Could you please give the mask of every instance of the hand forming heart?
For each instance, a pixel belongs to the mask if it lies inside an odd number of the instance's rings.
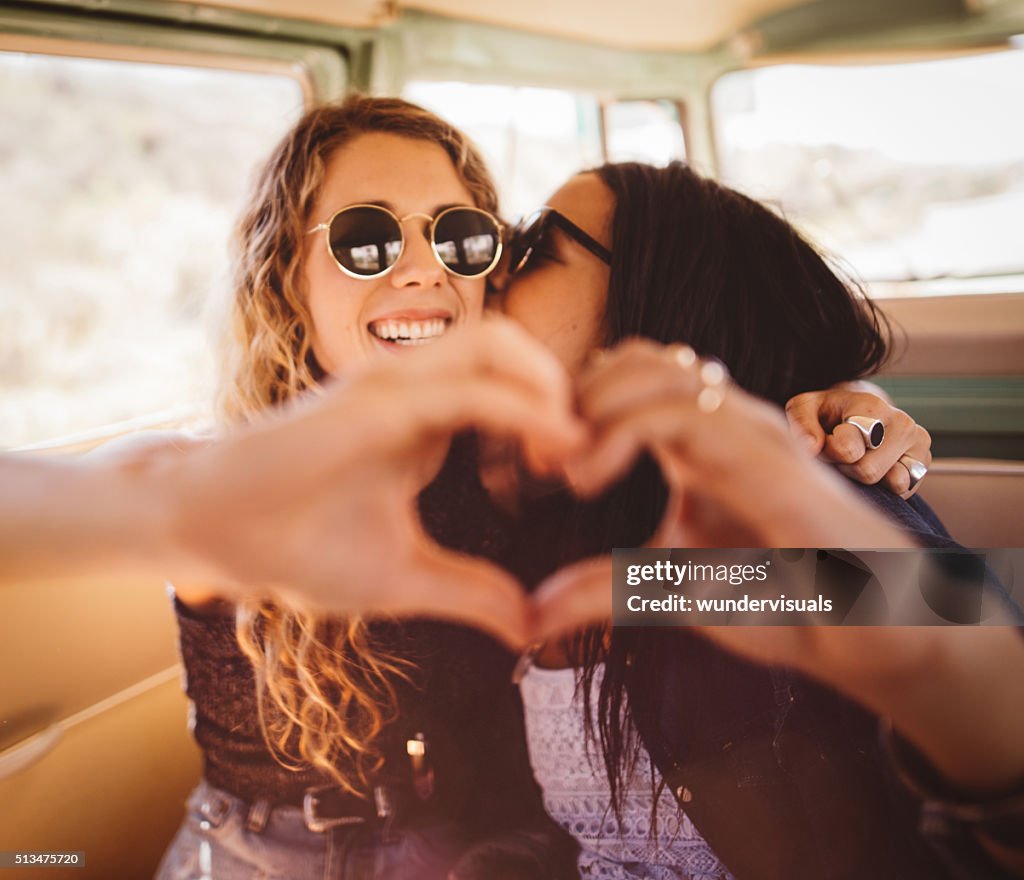
[[[444,550],[427,536],[416,512],[416,496],[431,478],[453,433],[472,427],[494,435],[519,437],[530,455],[551,458],[579,445],[586,433],[572,412],[569,379],[548,351],[509,321],[489,320],[472,333],[452,333],[453,338],[398,358],[380,358],[287,411],[276,410],[260,424],[213,444],[175,452],[152,466],[170,469],[169,485],[180,484],[180,497],[165,528],[183,557],[169,573],[178,584],[198,585],[234,601],[255,595],[325,614],[430,614],[480,626],[518,646],[528,638],[528,610],[521,587],[511,575],[486,561]]]
[[[718,362],[701,360],[686,346],[667,347],[634,339],[595,360],[575,385],[577,408],[591,431],[590,443],[563,464],[567,479],[578,494],[591,496],[622,476],[641,453],[647,450],[658,463],[670,494],[659,526],[645,545],[655,547],[773,546],[785,536],[778,525],[783,513],[779,500],[768,501],[783,480],[792,482],[810,464],[790,435],[784,417],[773,406],[752,397],[730,383]],[[547,579],[533,595],[535,633],[540,640],[611,616],[612,600],[612,559],[608,554],[571,564]]]
[[[633,340],[596,360],[573,385],[549,352],[508,321],[488,320],[478,329],[402,357],[376,360],[320,397],[231,440],[193,453],[183,513],[167,528],[190,553],[177,578],[214,584],[231,599],[255,593],[329,613],[425,613],[478,625],[515,646],[609,616],[611,582],[608,557],[585,560],[556,573],[529,601],[513,575],[486,561],[445,550],[427,536],[416,512],[416,496],[430,479],[453,433],[469,427],[520,441],[525,460],[538,471],[561,473],[577,493],[588,498],[618,478],[644,449],[656,457],[671,492],[661,525],[649,543],[665,546],[810,546],[852,538],[848,521],[840,527],[818,515],[824,505],[849,503],[837,480],[802,456],[778,410],[726,384],[720,369],[698,361],[689,350]],[[250,474],[237,491],[224,492],[223,474]],[[220,476],[209,492],[203,493],[202,473]],[[247,522],[245,534],[229,526],[241,519]]]
[[[715,362],[701,362],[690,349],[631,340],[595,361],[573,385],[574,419],[586,427],[572,444],[538,443],[526,420],[484,425],[521,441],[526,459],[536,471],[559,473],[579,496],[591,497],[617,481],[643,451],[652,452],[671,491],[661,522],[647,543],[652,546],[767,546],[784,533],[773,528],[782,506],[749,499],[748,488],[766,473],[772,482],[763,491],[777,489],[779,479],[795,485],[798,477],[786,475],[812,466],[789,434],[784,417],[776,409],[728,385],[723,368]],[[552,576],[533,597],[526,597],[520,588],[511,589],[509,574],[482,560],[447,555],[441,565],[436,554],[443,553],[415,521],[414,542],[422,558],[440,565],[437,577],[415,579],[448,599],[467,594],[469,580],[478,579],[470,604],[463,599],[460,617],[475,620],[513,645],[524,637],[544,638],[611,616],[611,558],[605,555],[573,563]],[[362,540],[369,542],[382,530],[383,516],[374,519]],[[408,560],[392,554],[395,564],[408,571]],[[752,451],[749,439],[753,430],[762,441]]]
[[[590,431],[588,442],[561,463],[569,485],[579,494],[590,497],[621,477],[641,453],[648,450],[659,464],[670,494],[659,526],[645,545],[655,547],[714,547],[839,546],[855,540],[860,546],[908,546],[907,540],[849,492],[835,474],[807,459],[799,441],[791,434],[781,412],[729,383],[720,364],[701,360],[686,346],[667,347],[634,339],[595,360],[575,384],[576,408]],[[531,597],[536,638],[545,639],[612,616],[612,559],[606,555],[575,562],[550,576]]]
[[[664,452],[685,436],[684,426],[661,425],[659,409],[676,409],[673,421],[693,410],[693,391],[701,386],[697,375],[655,344],[628,343],[582,377],[577,389],[547,351],[509,322],[490,320],[481,328],[403,358],[374,361],[296,417],[274,420],[230,446],[235,472],[241,459],[264,471],[287,448],[290,498],[269,491],[265,480],[232,497],[234,509],[217,512],[222,496],[210,493],[201,515],[195,509],[174,525],[182,543],[196,551],[200,579],[215,583],[228,597],[250,594],[258,583],[270,598],[328,613],[425,613],[480,626],[517,648],[531,639],[544,614],[510,573],[486,560],[446,550],[428,536],[416,511],[418,493],[431,479],[454,432],[470,427],[489,435],[511,437],[520,443],[525,461],[539,471],[559,470],[586,495],[615,480],[642,449],[653,445],[652,425],[667,438],[655,451]],[[677,492],[656,538],[665,543],[680,542]],[[210,473],[224,473],[224,448],[206,450]],[[244,515],[251,526],[243,543],[228,525]],[[623,407],[624,391],[635,382],[645,383],[644,393]],[[264,531],[266,552],[252,552],[258,530]],[[590,604],[587,616],[607,616],[609,607]],[[563,628],[578,624],[575,613],[559,620]],[[667,453],[658,457],[671,468],[676,462]]]

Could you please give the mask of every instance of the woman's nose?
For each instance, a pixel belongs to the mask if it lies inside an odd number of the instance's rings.
[[[390,274],[392,284],[397,287],[418,286],[425,287],[436,287],[442,283],[446,273],[436,256],[429,240],[429,226],[420,217],[407,219],[403,224],[405,243],[402,254]]]

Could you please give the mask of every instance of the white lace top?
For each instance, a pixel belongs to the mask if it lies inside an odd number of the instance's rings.
[[[663,787],[658,801],[656,838],[649,835],[652,798],[652,767],[648,753],[642,748],[625,781],[621,826],[610,806],[610,791],[599,747],[592,747],[590,757],[585,752],[582,695],[576,695],[576,670],[530,667],[520,683],[531,764],[549,814],[577,839],[582,849],[577,863],[581,878],[600,878],[604,880],[732,880],[728,872],[682,811],[668,789]],[[604,668],[595,671],[593,694],[595,719],[596,699]]]

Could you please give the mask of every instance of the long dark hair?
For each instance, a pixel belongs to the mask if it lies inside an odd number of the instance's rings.
[[[781,404],[799,392],[822,388],[876,371],[886,358],[888,329],[881,314],[851,281],[843,278],[790,224],[763,205],[676,162],[663,168],[635,163],[605,165],[596,172],[615,196],[611,274],[607,306],[608,344],[630,336],[642,336],[664,342],[688,342],[703,356],[714,356],[726,363],[737,382],[747,390]]]
[[[882,313],[786,221],[759,203],[676,162],[664,168],[630,163],[605,165],[595,171],[615,197],[610,282],[606,311],[607,346],[634,335],[668,343],[687,342],[702,355],[720,358],[741,387],[781,405],[793,395],[874,373],[887,358],[890,331]],[[657,656],[666,639],[679,636],[670,630],[630,628],[613,630],[609,647],[603,631],[589,629],[570,646],[579,667],[588,742],[600,744],[616,814],[621,813],[623,779],[640,745],[633,733],[632,707],[624,699],[627,674],[633,687],[659,687]],[[608,548],[640,545],[654,532],[668,494],[655,464],[647,458],[600,502],[575,506],[568,522],[563,518],[554,555],[558,565]],[[591,702],[597,668],[604,664],[594,719]],[[657,698],[634,701],[657,707]]]

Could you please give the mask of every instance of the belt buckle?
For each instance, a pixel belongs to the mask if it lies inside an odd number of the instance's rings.
[[[328,785],[310,788],[305,791],[303,801],[303,818],[308,829],[314,832],[322,833],[336,827],[364,823],[365,818],[357,816],[347,816],[331,818],[322,817],[317,813],[320,800],[320,793],[330,790],[334,790],[336,786]]]

